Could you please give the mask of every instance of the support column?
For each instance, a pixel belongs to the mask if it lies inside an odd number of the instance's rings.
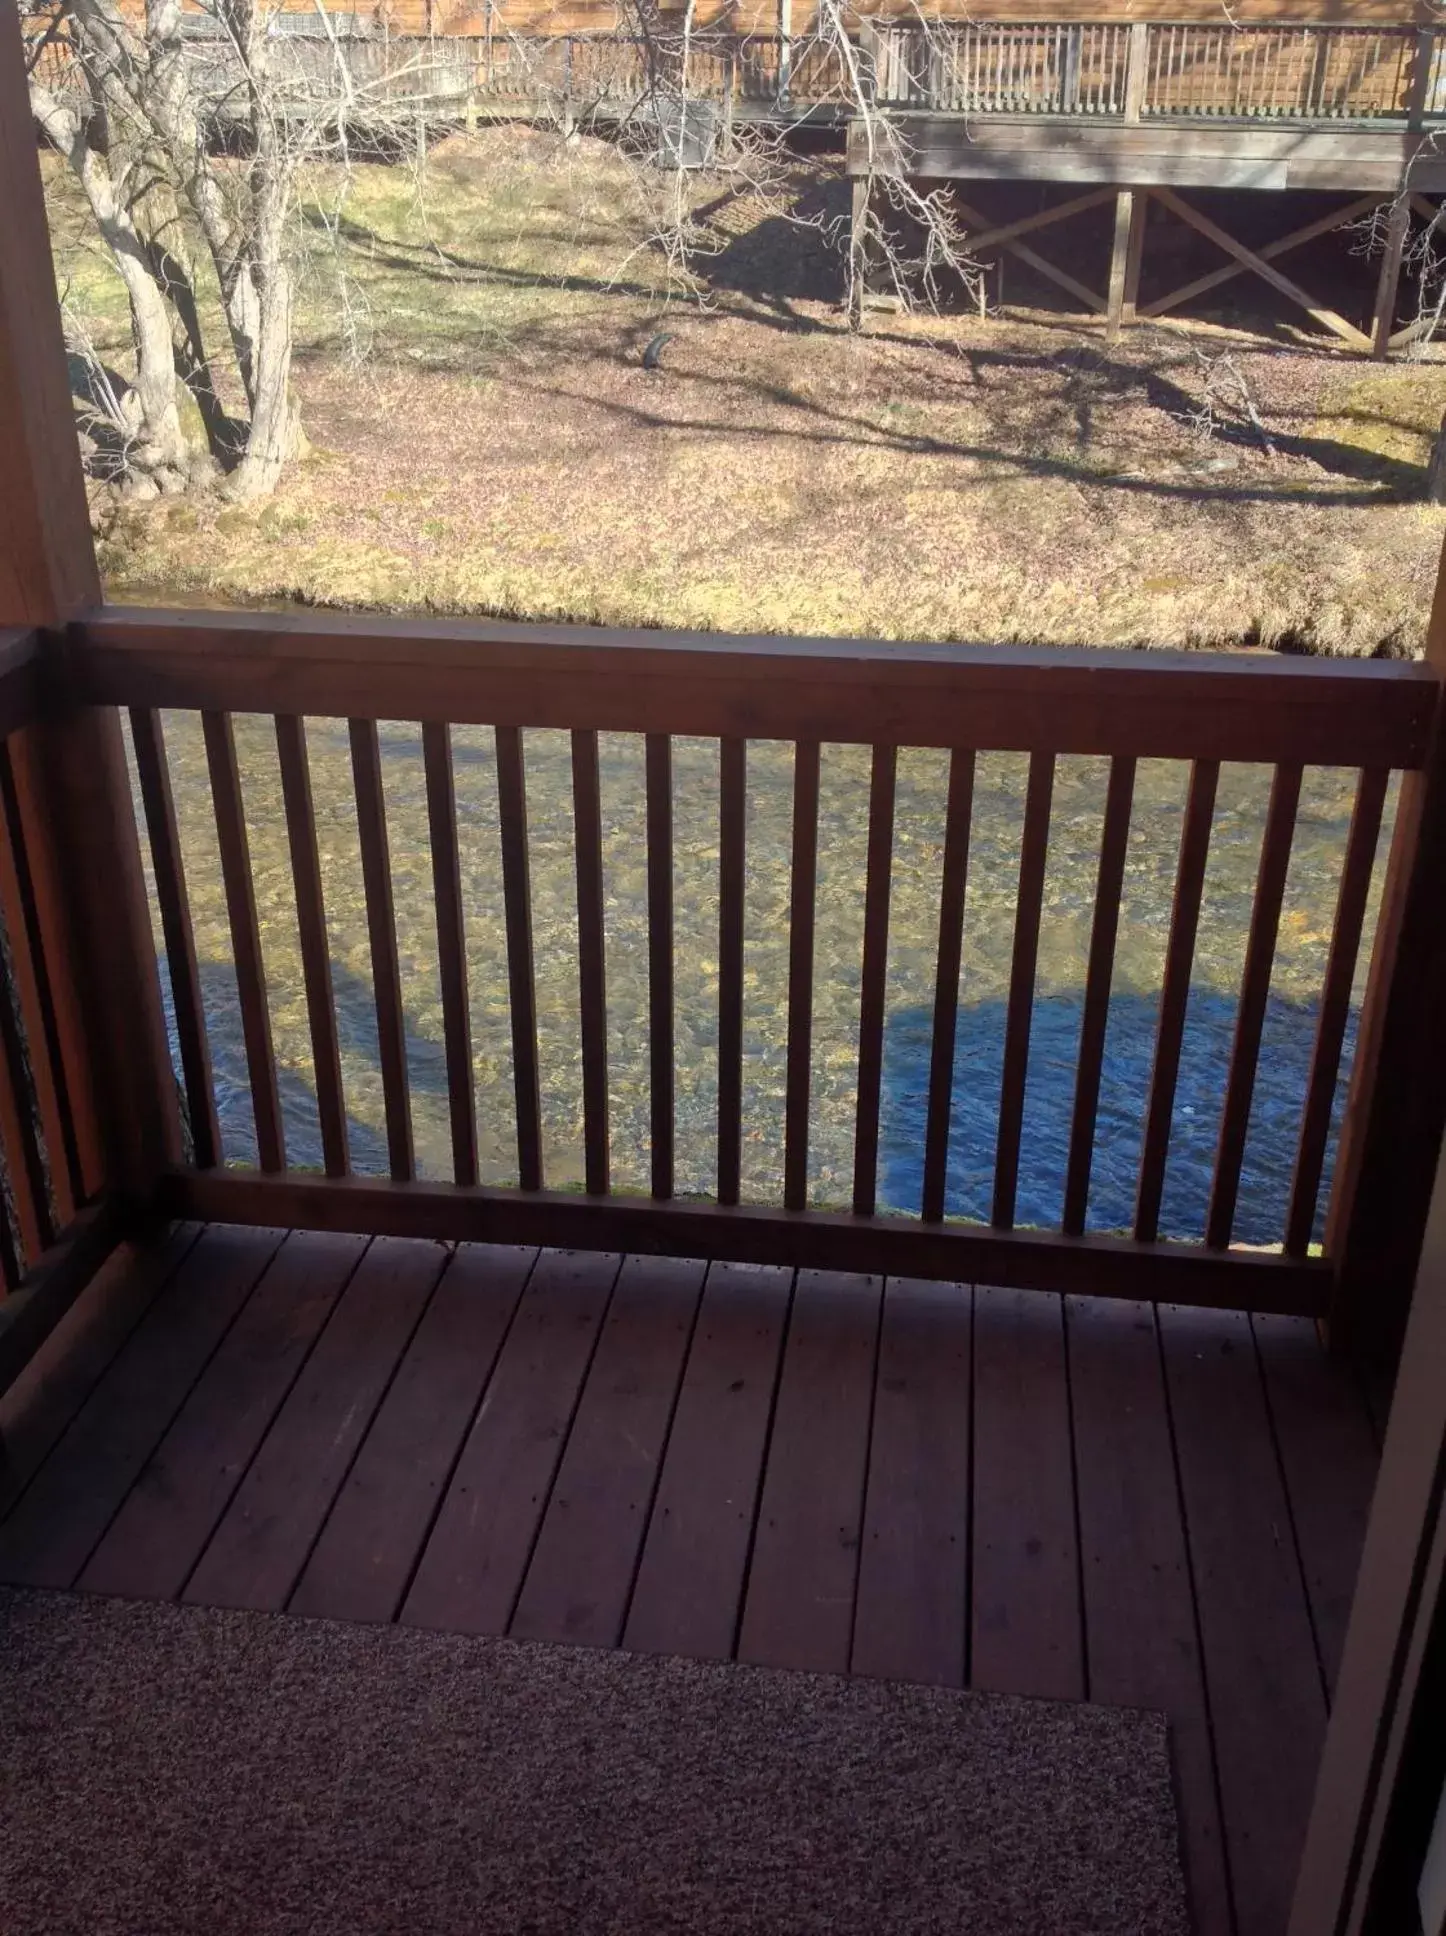
[[[850,328],[857,329],[862,323],[863,300],[869,257],[867,227],[870,199],[870,177],[857,176],[852,179],[851,212],[848,262],[850,279],[847,294],[847,319]]]
[[[1411,211],[1409,197],[1403,189],[1392,206],[1388,222],[1386,243],[1379,276],[1372,335],[1372,357],[1385,361],[1389,356],[1404,249],[1410,231]]]
[[[73,709],[64,704],[63,630],[69,621],[101,598],[70,394],[18,17],[9,7],[0,14],[0,406],[0,625],[38,629],[56,689],[53,711],[11,741],[21,822],[42,858],[54,854],[55,867],[37,870],[34,898],[45,963],[77,997],[79,1043],[62,1050],[87,1194],[112,1185],[142,1203],[167,1165],[180,1159],[179,1118],[156,971],[155,952],[119,715],[110,707]],[[87,1144],[98,1152],[98,1165],[84,1162]]]
[[[1327,1219],[1325,1249],[1335,1274],[1330,1316],[1332,1342],[1361,1359],[1388,1366],[1394,1362],[1403,1334],[1446,1118],[1446,927],[1441,881],[1446,880],[1446,719],[1438,713],[1424,767],[1403,776]],[[1439,678],[1446,674],[1446,555],[1444,551],[1426,644],[1425,663]]]
[[[1108,341],[1118,340],[1122,327],[1135,323],[1148,196],[1146,189],[1122,189],[1117,193],[1115,224],[1108,298],[1106,337]]]

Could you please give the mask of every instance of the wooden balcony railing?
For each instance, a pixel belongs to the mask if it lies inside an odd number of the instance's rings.
[[[1150,22],[1003,23],[945,20],[881,24],[874,30],[877,98],[882,105],[976,115],[1104,116],[1122,120],[1204,118],[1229,121],[1407,122],[1441,112],[1437,37],[1431,29],[1344,26],[1335,24],[1250,25]]]
[[[857,111],[861,88],[883,106],[973,115],[1335,123],[1415,122],[1446,113],[1442,38],[1432,29],[1325,24],[1247,25],[1122,21],[1001,22],[943,19],[869,25],[860,36],[857,79],[849,73],[845,47],[827,36],[742,35],[708,30],[687,36],[688,91],[696,99],[782,109]],[[369,110],[412,101],[439,116],[481,106],[558,110],[579,119],[677,88],[685,56],[684,36],[672,31],[644,37],[621,33],[390,36],[359,34],[282,36],[272,53],[274,75],[313,105],[340,61],[348,72],[348,113],[362,125]],[[224,38],[192,38],[185,56],[218,114],[244,81],[238,60]],[[40,44],[36,71],[48,85],[84,95],[84,82],[64,41]]]
[[[1342,1225],[1319,1257],[1310,1248],[1388,774],[1419,775],[1431,757],[1440,685],[1427,667],[674,637],[482,625],[101,611],[74,628],[67,662],[72,704],[129,710],[195,1162],[166,1176],[161,1199],[173,1213],[269,1222],[556,1242],[1045,1285],[1325,1314]],[[1279,1247],[1230,1247],[1303,769],[1316,765],[1354,769],[1356,796]],[[1161,1208],[1220,763],[1244,761],[1274,769],[1202,1243],[1160,1240]],[[1128,1233],[1085,1234],[1136,762],[1186,762],[1189,773],[1133,1216]],[[1061,755],[1110,760],[1060,1223],[1051,1231],[1018,1226],[1018,1188],[1053,782]],[[975,759],[998,748],[1029,755],[1017,877],[988,1222],[945,1217],[966,882],[990,864],[970,851]],[[880,1211],[878,1183],[896,774],[903,751],[946,748],[949,773],[918,1212]],[[775,1201],[742,1201],[745,851],[752,745],[783,741],[793,748],[781,1186]],[[539,1044],[528,830],[529,729],[571,734],[572,873],[577,919],[583,1189],[548,1188],[542,1097],[570,1073],[549,1067]],[[613,1192],[610,1057],[618,1052],[606,977],[598,733],[640,735],[646,774],[645,930],[649,1196]],[[305,720],[349,721],[352,799],[360,849],[390,1178],[352,1173]],[[420,723],[450,1130],[450,1180],[417,1180],[403,1016],[417,997],[399,963],[377,726],[396,719]],[[480,1186],[474,1043],[451,729],[489,729],[496,785],[514,1110],[516,1188]],[[266,833],[244,801],[232,717],[271,715],[302,963],[325,1175],[289,1166],[250,843]],[[258,1165],[237,1169],[220,1131],[163,721],[199,715],[245,1045]],[[675,985],[674,739],[713,741],[716,760],[716,1056],[706,1072],[681,1055]],[[815,961],[821,746],[872,749],[860,962]],[[850,1208],[810,1207],[811,1045],[819,981],[857,972],[860,987]],[[707,1196],[680,1193],[675,1165],[676,1089],[715,1087],[716,1162]],[[1398,840],[1420,839],[1408,799]]]
[[[1446,732],[1446,591],[1438,601],[1425,665],[714,637],[354,617],[139,613],[101,607],[17,33],[0,51],[0,561],[0,657],[0,1278],[0,1386],[121,1235],[157,1214],[773,1261],[1331,1316],[1340,1336],[1398,1333],[1414,1274],[1446,1111]],[[1236,1243],[1242,1174],[1304,772],[1344,768],[1354,796],[1301,1105],[1271,1130],[1292,1152],[1293,1179],[1277,1230]],[[1162,1215],[1220,769],[1228,761],[1269,768],[1270,786],[1199,1241],[1162,1238]],[[1087,1228],[1130,831],[1141,761],[1173,762],[1186,783],[1131,1213],[1107,1233]],[[1061,759],[1079,754],[1109,762],[1098,846],[1067,838],[1096,881],[1069,1100],[1043,1128],[1065,1154],[1061,1212],[1052,1228],[1023,1216],[1020,1189],[1055,785]],[[919,748],[946,764],[924,1061],[907,1155],[919,1184],[912,1204],[879,1187],[899,770]],[[567,734],[582,1164],[574,1189],[550,1176],[544,1105],[558,1078],[540,1025],[528,809],[536,731]],[[360,1174],[353,1159],[327,895],[306,732],[308,720],[344,721],[366,925],[387,1174]],[[781,742],[791,775],[786,860],[776,862],[783,1072],[775,1188],[745,1187],[745,1152],[764,1133],[748,1114],[744,1066],[753,775]],[[271,979],[251,850],[264,829],[237,753],[237,717],[271,722],[322,1164],[303,1168],[287,1150]],[[976,888],[1009,911],[1008,971],[993,1028],[996,1067],[982,1212],[966,1221],[948,1191],[962,1019],[971,999],[960,970]],[[610,1003],[598,735],[628,735],[645,769],[634,942],[646,996],[620,1019]],[[819,953],[820,778],[835,747],[861,749],[869,771],[855,959]],[[858,978],[845,1203],[824,1208],[809,1185],[819,994],[838,976]],[[219,888],[238,1003],[257,1163],[236,1164],[217,1095],[192,899]],[[461,732],[483,739],[495,790],[500,905],[490,986],[475,987],[453,761]],[[709,1026],[694,1032],[699,994],[680,999],[679,892],[693,863],[677,838],[679,741],[709,742],[717,790],[688,799],[716,877]],[[506,1008],[516,1183],[484,1183],[471,1028],[478,992]],[[448,1176],[419,1176],[405,1016],[420,973],[438,984]],[[1311,1246],[1389,775],[1403,776],[1322,1250]],[[1005,864],[974,839],[977,762],[996,751],[1028,761],[1018,858]],[[181,849],[167,740],[193,726],[202,748],[216,854],[202,879]],[[646,1192],[616,1190],[614,1056],[624,1048],[646,1065]],[[419,726],[425,819],[404,849],[394,841],[377,725]],[[395,876],[420,865],[428,880],[429,960],[398,950]],[[707,1187],[679,1166],[678,1122],[696,1093],[712,1096]],[[122,716],[130,718],[139,805],[126,766]],[[687,1038],[712,1040],[707,1084]],[[148,853],[161,937],[154,936],[142,852]]]

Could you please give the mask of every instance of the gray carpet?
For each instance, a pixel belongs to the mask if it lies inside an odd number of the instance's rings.
[[[1185,1936],[1187,1929],[1164,1720],[1152,1714],[286,1618],[0,1590],[0,1929],[8,1936],[243,1936],[602,1936],[752,1936],[757,1933],[990,1936]]]

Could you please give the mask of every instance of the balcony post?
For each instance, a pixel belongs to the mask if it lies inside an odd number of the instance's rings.
[[[1440,691],[1426,764],[1403,779],[1327,1221],[1326,1252],[1335,1269],[1330,1319],[1332,1342],[1367,1360],[1389,1365],[1398,1353],[1418,1263],[1446,1114],[1446,782],[1446,707]],[[1446,558],[1443,552],[1427,640],[1426,660],[1446,684]]]
[[[112,708],[69,710],[64,697],[64,628],[77,614],[100,602],[101,594],[79,454],[17,10],[0,8],[0,450],[0,624],[37,628],[46,642],[50,701],[46,716],[24,732],[14,765],[21,815],[33,852],[36,914],[47,976],[74,985],[57,991],[57,1021],[87,1195],[110,1185],[139,1200],[148,1196],[163,1166],[180,1156],[179,1116],[160,999],[151,926],[119,718]],[[64,1037],[72,994],[77,1033],[67,1044]]]
[[[1135,324],[1149,190],[1142,188],[1122,188],[1117,191],[1107,315],[1106,338],[1112,342],[1118,339],[1122,328]]]
[[[1143,20],[1130,24],[1125,81],[1124,120],[1131,124],[1140,123],[1147,104],[1149,34],[1149,24]]]
[[[1406,109],[1408,129],[1413,132],[1419,131],[1424,122],[1434,60],[1435,30],[1427,25],[1417,29],[1409,71]]]

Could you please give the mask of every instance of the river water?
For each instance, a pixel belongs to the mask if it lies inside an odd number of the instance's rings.
[[[1245,1162],[1236,1241],[1279,1242],[1356,775],[1312,769],[1303,789]],[[1019,1187],[1019,1223],[1058,1225],[1107,769],[1102,759],[1065,757],[1057,763]],[[1139,766],[1109,1023],[1089,1219],[1092,1229],[1125,1228],[1131,1213],[1188,768],[1149,760]],[[1268,768],[1225,767],[1221,774],[1161,1222],[1165,1235],[1201,1234],[1270,779]],[[997,753],[979,757],[972,829],[947,1207],[951,1214],[988,1218],[1027,759]],[[880,1207],[906,1212],[919,1208],[948,755],[905,749],[899,760],[881,1118]],[[821,788],[810,1180],[814,1203],[841,1207],[850,1197],[869,773],[867,748],[825,747]],[[743,1186],[747,1201],[781,1200],[792,747],[758,742],[750,748],[746,907]],[[674,752],[678,1194],[708,1196],[714,1184],[716,1098],[718,777],[716,742],[676,740]],[[557,1188],[582,1184],[582,1110],[569,738],[538,730],[526,743],[546,1182]],[[618,1190],[648,1189],[647,968],[643,740],[631,735],[601,736],[613,1175]],[[453,729],[482,1180],[517,1180],[494,746],[490,729]],[[369,955],[346,726],[333,720],[307,724],[354,1167],[384,1175],[386,1155]],[[450,1147],[420,728],[388,722],[381,729],[415,1134],[422,1175],[450,1175]],[[305,1000],[273,728],[268,720],[238,716],[236,727],[291,1165],[321,1163]],[[199,718],[164,716],[228,1162],[253,1161],[256,1148]],[[1379,851],[1366,935],[1372,935],[1395,792]]]

